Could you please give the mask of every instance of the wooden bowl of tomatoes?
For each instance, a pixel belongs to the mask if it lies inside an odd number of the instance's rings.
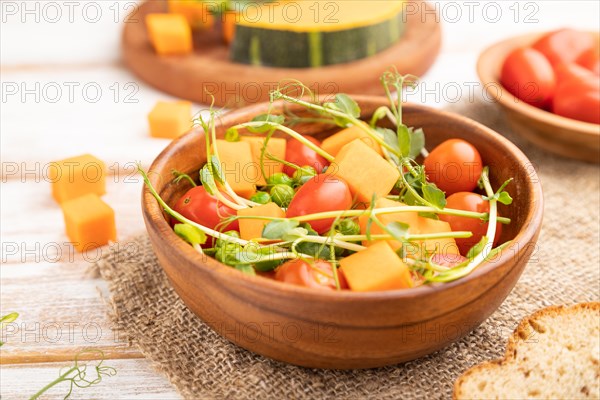
[[[489,96],[502,106],[514,131],[545,150],[562,156],[594,163],[600,162],[600,75],[599,37],[597,33],[576,31],[571,29],[563,29],[541,34],[528,34],[504,40],[489,47],[480,55],[477,66],[478,74]]]
[[[305,367],[345,369],[378,367],[408,361],[431,353],[465,336],[497,309],[515,285],[535,247],[542,221],[543,207],[542,191],[535,170],[524,154],[506,139],[482,125],[461,116],[416,105],[405,105],[401,114],[405,124],[423,129],[429,163],[445,171],[463,157],[471,167],[474,152],[478,163],[489,166],[489,185],[497,188],[512,178],[507,189],[513,197],[511,206],[498,203],[498,214],[511,220],[498,234],[501,242],[510,242],[503,249],[485,260],[466,276],[452,281],[409,288],[367,291],[334,290],[329,279],[316,278],[319,274],[307,276],[301,259],[286,262],[287,275],[278,281],[266,273],[248,274],[218,261],[184,240],[174,232],[171,218],[164,210],[181,202],[194,207],[187,215],[204,218],[218,207],[209,197],[195,198],[184,196],[195,185],[185,179],[173,180],[173,169],[194,177],[207,165],[206,140],[202,129],[196,129],[173,141],[156,159],[145,177],[147,186],[142,193],[142,209],[149,236],[160,264],[179,296],[191,310],[223,337],[246,349],[273,359]],[[265,113],[301,115],[302,106],[276,102],[272,104],[259,104],[229,113],[219,118],[214,133],[215,138],[227,138],[234,126],[261,119]],[[302,215],[301,207],[322,210],[343,199],[335,199],[339,182],[330,185],[325,194],[312,187],[295,212]],[[367,122],[388,100],[382,97],[352,96],[360,110],[360,119]],[[305,123],[294,127],[300,134],[313,136],[311,143],[320,143],[340,129]],[[301,164],[323,161],[308,154],[301,160],[302,148],[285,158]],[[471,177],[456,180],[458,187],[445,189],[472,190],[475,184]],[[362,159],[356,159],[356,175],[373,166]],[[318,260],[311,266],[324,272],[332,265]],[[453,207],[468,206],[469,199],[456,198]],[[378,256],[375,245],[369,248],[371,259]],[[358,109],[346,102],[344,106],[353,113]],[[201,175],[203,185],[207,185],[211,178]],[[306,182],[295,194],[310,186]],[[381,270],[385,265],[367,265]],[[261,234],[267,238],[267,224]],[[392,126],[382,119],[381,126]],[[349,283],[351,277],[348,270],[345,276]],[[360,250],[347,258],[363,254]],[[284,266],[280,266],[274,273],[279,274]],[[380,249],[390,249],[386,243]]]

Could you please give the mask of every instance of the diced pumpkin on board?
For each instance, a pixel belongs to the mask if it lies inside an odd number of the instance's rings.
[[[88,194],[63,202],[61,206],[63,213],[67,234],[74,247],[80,252],[95,248],[116,240],[115,216],[113,210],[95,194]]]
[[[262,175],[262,171],[260,169],[260,156],[264,143],[265,137],[242,136],[239,140],[249,143],[252,154],[253,162],[258,168],[260,172],[260,176],[256,183],[257,185],[262,186],[266,185],[266,179],[272,175],[283,171],[283,164],[269,159],[265,157],[264,162],[264,166],[266,177]],[[279,159],[285,159],[287,141],[282,138],[270,138],[267,144],[267,151]]]
[[[191,103],[187,101],[181,101],[169,102],[159,101],[148,115],[148,119],[150,130],[150,134],[152,137],[172,139],[177,138],[191,129],[192,125],[192,112]]]
[[[256,193],[256,184],[260,179],[260,167],[254,163],[250,144],[244,141],[230,142],[219,139],[215,142],[221,164],[221,168],[227,181],[233,190],[239,195],[245,198],[249,198]]]
[[[193,52],[193,44],[191,28],[187,19],[183,15],[166,13],[162,14],[158,13],[155,13],[146,15],[146,25],[151,43],[158,55],[185,55]]]
[[[363,292],[372,291],[379,291],[408,288],[412,287],[412,279],[409,268],[394,251],[386,241],[380,241],[365,249],[340,260],[340,267],[346,279],[351,290]]]
[[[370,203],[374,194],[378,198],[388,195],[400,177],[399,171],[395,167],[391,165],[366,143],[359,139],[356,139],[342,147],[338,154],[335,158],[328,170],[335,176],[341,178],[348,183],[353,195],[361,202]]]
[[[182,15],[186,18],[192,29],[205,30],[210,29],[214,24],[214,16],[210,13],[211,9],[216,7],[203,1],[193,0],[168,0],[168,9],[169,13],[178,14]]]
[[[239,221],[240,237],[245,240],[251,240],[261,238],[264,226],[272,221],[268,219],[247,219],[241,218]],[[237,216],[253,216],[262,217],[285,218],[285,212],[278,206],[272,202],[266,204],[250,208],[241,209],[237,211]]]
[[[55,200],[59,203],[91,193],[101,196],[106,192],[105,178],[106,170],[105,163],[97,158],[89,154],[73,157],[50,163],[48,170],[48,177],[52,186],[52,194]]]
[[[371,136],[358,126],[351,126],[332,135],[323,140],[322,145],[322,149],[333,156],[337,156],[342,147],[356,139],[360,139],[376,151],[379,155],[383,156],[383,153],[379,144]]]

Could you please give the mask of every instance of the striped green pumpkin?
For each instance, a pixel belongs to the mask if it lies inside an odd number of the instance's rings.
[[[398,41],[404,30],[404,20],[402,12],[402,1],[385,0],[387,15],[376,15],[381,12],[374,3],[382,3],[378,1],[365,1],[341,0],[336,2],[342,11],[345,3],[354,3],[352,12],[361,12],[369,22],[355,21],[351,23],[345,23],[341,20],[336,24],[311,24],[303,27],[290,23],[288,27],[283,24],[260,21],[256,22],[242,21],[236,26],[235,38],[231,48],[231,58],[236,62],[253,65],[286,68],[306,68],[345,63],[370,57],[388,48]],[[360,4],[360,10],[357,10],[356,2]],[[311,0],[308,4],[315,4]],[[389,3],[395,3],[392,7]]]

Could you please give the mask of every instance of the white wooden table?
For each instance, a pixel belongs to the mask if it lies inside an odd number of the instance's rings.
[[[2,0],[0,41],[1,61],[1,231],[2,250],[1,283],[1,316],[14,310],[20,313],[19,320],[4,331],[1,340],[7,342],[1,349],[0,395],[5,399],[27,398],[56,377],[60,368],[70,364],[77,352],[85,346],[105,351],[108,364],[117,368],[117,375],[92,388],[75,390],[73,398],[129,399],[134,398],[180,398],[175,390],[134,347],[129,347],[111,328],[100,293],[106,294],[105,283],[86,274],[87,261],[68,247],[60,209],[50,196],[50,185],[45,177],[45,168],[50,161],[90,152],[106,162],[110,175],[105,199],[115,210],[119,239],[144,230],[139,204],[141,182],[133,173],[134,162],[141,161],[146,167],[168,142],[148,137],[146,115],[157,100],[170,98],[135,79],[121,64],[119,44],[121,25],[136,3],[116,0],[62,2]],[[437,2],[443,24],[444,44],[437,63],[423,79],[418,91],[408,96],[409,100],[438,107],[468,96],[471,90],[481,91],[475,72],[476,56],[485,46],[509,35],[567,26],[598,30],[600,9],[597,1],[565,1]],[[62,398],[68,389],[57,385],[45,398]]]

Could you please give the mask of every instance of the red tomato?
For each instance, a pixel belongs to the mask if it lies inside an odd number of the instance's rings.
[[[275,275],[275,279],[279,281],[301,286],[327,290],[336,290],[335,280],[333,274],[332,264],[323,260],[317,260],[310,262],[299,259],[295,259],[286,262],[277,269]],[[341,290],[349,288],[341,270],[337,269],[337,272]]]
[[[481,156],[475,147],[466,141],[459,139],[451,139],[442,143],[432,150],[424,162],[425,171],[429,181],[434,183],[448,195],[462,191],[471,191],[475,189],[483,168]]]
[[[545,56],[553,66],[563,63],[568,63],[573,62],[584,52],[594,47],[595,43],[594,37],[590,33],[578,31],[573,29],[563,29],[549,33],[545,35],[532,45],[532,48],[537,50]]]
[[[571,79],[585,80],[589,79],[592,75],[589,70],[580,65],[573,63],[569,63],[567,64],[563,63],[555,66],[556,81],[558,85],[566,81],[573,80]]]
[[[310,179],[302,186],[299,189],[288,206],[286,214],[288,218],[291,218],[316,213],[331,211],[347,210],[351,208],[352,204],[352,196],[349,188],[346,182],[340,178],[325,174],[320,174]],[[320,234],[327,232],[336,218],[308,221],[314,230]]]
[[[285,160],[300,167],[309,166],[313,167],[319,173],[321,173],[325,167],[329,165],[328,161],[307,146],[295,139],[292,138],[287,141]],[[292,177],[296,169],[284,165],[283,172]],[[310,136],[305,136],[306,139],[318,146],[321,147],[321,142],[318,140]]]
[[[596,75],[600,75],[600,51],[598,46],[594,47],[584,52],[577,58],[576,62],[580,65],[596,74]]]
[[[591,76],[587,79],[573,78],[562,83],[558,86],[553,104],[553,112],[558,115],[573,119],[591,123],[600,124],[600,76],[590,73]]]
[[[197,223],[209,228],[213,229],[225,218],[236,215],[236,211],[220,202],[217,198],[209,194],[203,186],[198,186],[191,189],[182,196],[177,202],[173,208],[185,217]],[[233,230],[239,231],[238,221],[234,221],[226,226],[222,231]],[[206,246],[212,246],[212,238],[209,237]]]
[[[529,48],[520,48],[510,53],[505,60],[501,72],[500,80],[502,85],[512,94],[519,99],[527,103],[536,107],[543,108],[549,106],[556,84],[555,75],[552,67],[549,61],[539,51]]]
[[[452,231],[470,231],[474,234],[471,238],[455,239],[461,255],[466,255],[470,249],[480,241],[482,237],[486,235],[488,226],[488,222],[484,222],[476,218],[472,218],[440,214],[439,219],[445,221],[450,224]],[[448,197],[446,207],[456,209],[484,213],[489,211],[489,202],[483,199],[481,195],[470,192],[458,192]],[[501,224],[498,222],[495,234],[494,246],[497,245],[501,232]]]

